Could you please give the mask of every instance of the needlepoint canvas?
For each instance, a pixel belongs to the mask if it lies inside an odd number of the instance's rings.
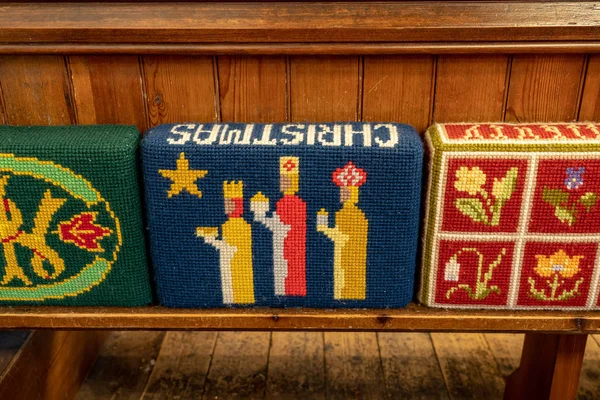
[[[420,299],[426,305],[449,308],[567,309],[593,309],[599,307],[600,251],[600,125],[593,123],[546,124],[471,124],[438,124],[431,127],[426,135],[429,152],[429,172]]]
[[[152,301],[144,243],[137,163],[138,131],[132,126],[100,126],[30,127],[0,126],[0,304],[96,305],[133,306],[147,304]]]
[[[190,124],[158,126],[146,134],[142,144],[143,164],[152,258],[159,301],[164,305],[176,307],[265,306],[282,307],[403,307],[412,299],[418,227],[422,158],[422,144],[416,132],[408,125],[359,123],[317,124]]]

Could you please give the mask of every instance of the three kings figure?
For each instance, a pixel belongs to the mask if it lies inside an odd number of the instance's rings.
[[[250,208],[255,220],[272,232],[274,288],[275,296],[306,296],[306,225],[307,205],[299,196],[299,157],[280,157],[280,189],[282,196],[277,202],[273,212],[268,198],[260,191],[250,200]],[[359,189],[366,181],[367,173],[350,162],[343,167],[335,170],[332,175],[332,180],[340,189],[341,209],[336,212],[334,227],[330,227],[328,212],[323,209],[317,214],[317,229],[334,243],[333,263],[334,295],[335,300],[366,300],[366,273],[368,222],[362,210],[358,207]],[[198,227],[195,233],[207,243],[219,252],[223,304],[251,304],[255,302],[253,277],[252,226],[243,218],[244,210],[243,182],[225,181],[223,185],[224,206],[227,219],[220,229],[216,227]]]
[[[254,219],[262,224],[272,232],[273,261],[275,296],[306,296],[306,203],[298,196],[299,186],[299,157],[280,157],[280,190],[284,196],[276,204],[276,209],[270,216],[266,215],[270,209],[269,199],[259,192],[251,199],[251,210],[254,215]]]
[[[367,173],[362,169],[357,167],[351,161],[342,168],[336,169],[332,175],[332,180],[340,189],[340,200],[343,206],[336,214],[334,228],[329,227],[329,213],[322,208],[317,215],[317,230],[327,236],[334,243],[334,298],[338,300],[348,299],[359,300],[366,300],[366,271],[368,228],[368,222],[362,210],[358,207],[359,195],[359,187],[366,183]]]

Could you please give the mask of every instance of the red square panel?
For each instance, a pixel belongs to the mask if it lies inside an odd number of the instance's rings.
[[[523,306],[574,307],[582,307],[586,305],[595,262],[598,244],[594,243],[562,243],[530,242],[525,245],[518,299],[518,305]]]
[[[532,210],[529,227],[529,232],[540,233],[600,233],[600,160],[584,159],[572,160],[560,159],[558,160],[541,160],[537,169],[537,177]]]
[[[441,240],[439,244],[436,296],[435,302],[445,304],[494,305],[503,306],[507,302],[514,245],[512,242],[447,241]]]
[[[521,213],[522,199],[527,168],[527,159],[499,159],[453,158],[448,161],[442,226],[442,230],[448,232],[498,232],[511,233],[517,231],[519,220]]]

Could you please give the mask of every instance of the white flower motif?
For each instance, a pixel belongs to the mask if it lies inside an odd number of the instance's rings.
[[[456,282],[459,278],[459,274],[461,265],[457,261],[456,257],[452,257],[445,265],[445,268],[444,273],[445,271],[444,279],[447,281],[451,281]]]

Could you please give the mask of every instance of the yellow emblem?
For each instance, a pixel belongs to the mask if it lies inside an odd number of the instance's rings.
[[[189,166],[189,161],[185,157],[185,153],[181,152],[178,160],[176,160],[176,170],[160,170],[158,171],[162,176],[171,180],[172,182],[171,186],[168,192],[168,197],[170,198],[185,191],[192,195],[197,195],[200,199],[202,196],[202,192],[197,188],[196,181],[206,176],[208,172],[207,170],[191,170]]]

